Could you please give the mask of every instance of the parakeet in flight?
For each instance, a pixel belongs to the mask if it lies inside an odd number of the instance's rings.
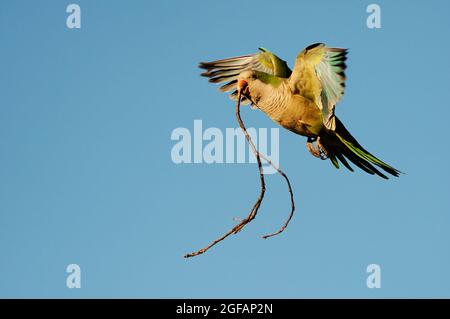
[[[394,176],[399,176],[400,171],[382,161],[363,148],[344,126],[335,114],[335,107],[344,93],[347,50],[340,48],[331,48],[322,43],[317,43],[307,47],[297,55],[293,71],[288,67],[287,63],[266,49],[260,48],[258,53],[210,62],[200,63],[199,67],[206,70],[202,75],[209,78],[209,82],[216,83],[224,83],[219,90],[223,92],[230,92],[230,97],[236,101],[239,89],[242,95],[241,100],[243,104],[249,104],[263,112],[279,125],[297,134],[307,137],[306,147],[312,155],[323,160],[329,159],[337,169],[341,162],[348,170],[353,171],[348,161],[370,174],[375,174],[383,178],[389,178],[379,170],[379,168]]]

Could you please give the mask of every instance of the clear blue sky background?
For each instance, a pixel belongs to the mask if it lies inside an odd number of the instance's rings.
[[[68,1],[1,1],[0,7],[0,297],[366,297],[450,297],[450,224],[448,120],[450,116],[448,98],[450,74],[449,1],[377,1],[382,10],[382,30],[371,30],[366,27],[368,1],[271,1],[263,4],[259,1],[77,1],[82,11],[82,29],[73,31],[66,27]],[[256,220],[244,230],[200,257],[186,260],[181,257],[218,236],[234,225],[233,217],[246,215],[259,191],[256,164],[175,165],[170,158],[172,130],[177,127],[192,128],[194,119],[202,119],[205,127],[236,127],[233,104],[199,75],[198,62],[254,52],[259,45],[270,49],[291,63],[300,49],[314,42],[349,48],[347,91],[336,112],[352,133],[371,151],[408,174],[388,181],[359,172],[352,173],[313,158],[306,150],[304,138],[280,130],[280,162],[293,183],[298,210],[289,228],[281,236],[265,241],[258,237],[279,227],[289,211],[289,200],[283,180],[275,174],[267,177],[268,194]],[[66,289],[66,265],[78,263],[82,270],[82,289]],[[382,270],[382,289],[366,288],[367,264],[378,263]],[[246,109],[241,112],[249,127],[275,127],[261,112]]]

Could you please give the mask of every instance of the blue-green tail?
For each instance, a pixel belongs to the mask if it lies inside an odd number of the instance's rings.
[[[366,172],[373,175],[375,174],[383,178],[388,179],[388,177],[375,167],[377,167],[394,176],[398,177],[402,173],[398,170],[382,161],[363,148],[349,132],[340,121],[336,117],[336,128],[334,132],[327,132],[321,140],[328,152],[330,160],[336,168],[339,168],[341,162],[349,170],[354,171],[348,162],[347,159]]]

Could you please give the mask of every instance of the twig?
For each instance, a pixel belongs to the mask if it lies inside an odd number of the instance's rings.
[[[236,111],[235,111],[238,122],[245,135],[247,141],[255,154],[257,161],[259,171],[261,188],[260,189],[260,194],[252,209],[247,217],[225,234],[212,242],[207,246],[195,252],[187,254],[183,257],[187,258],[196,256],[202,254],[232,234],[238,233],[242,228],[253,220],[256,216],[259,208],[264,197],[265,191],[265,183],[262,165],[260,157],[260,154],[257,150],[250,136],[247,131],[243,122],[240,115],[240,107],[241,93],[239,89],[237,96]]]
[[[287,184],[291,202],[291,211],[287,219],[284,224],[278,231],[262,236],[263,240],[277,235],[284,231],[287,227],[291,220],[294,214],[295,210],[295,206],[294,197],[292,189],[291,184],[286,174],[269,159],[265,156],[263,154],[259,153],[262,158],[268,163],[285,179]]]
[[[196,256],[202,254],[232,234],[238,233],[243,227],[249,223],[255,218],[265,194],[265,183],[261,159],[262,158],[276,170],[285,179],[287,184],[291,202],[291,211],[287,219],[283,225],[278,231],[262,236],[262,238],[266,239],[277,235],[284,231],[290,222],[295,212],[295,206],[294,197],[291,184],[286,174],[269,159],[258,151],[246,129],[240,115],[240,106],[241,92],[238,91],[236,107],[236,116],[240,126],[244,133],[247,141],[251,147],[255,155],[257,160],[260,177],[261,190],[258,198],[248,216],[224,235],[215,240],[207,246],[193,253],[187,254],[183,257],[187,258]]]

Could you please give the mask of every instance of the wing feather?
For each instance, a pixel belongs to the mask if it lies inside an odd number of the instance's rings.
[[[263,48],[259,48],[259,52],[252,55],[247,55],[223,59],[210,62],[200,62],[199,67],[205,70],[201,75],[209,78],[209,82],[214,83],[227,82],[218,89],[222,92],[230,92],[230,98],[235,100],[237,96],[236,92],[237,88],[237,78],[242,71],[249,70],[253,70],[266,73],[283,78],[289,78],[292,72],[285,61],[282,60],[274,54]],[[242,104],[248,104],[251,102],[243,97]]]
[[[304,96],[313,100],[322,111],[324,125],[329,129],[334,130],[336,126],[334,114],[335,107],[342,97],[344,93],[346,79],[345,74],[347,54],[347,50],[339,48],[330,48],[322,43],[317,43],[306,48],[298,55],[293,72],[289,80],[290,87],[293,92]]]

